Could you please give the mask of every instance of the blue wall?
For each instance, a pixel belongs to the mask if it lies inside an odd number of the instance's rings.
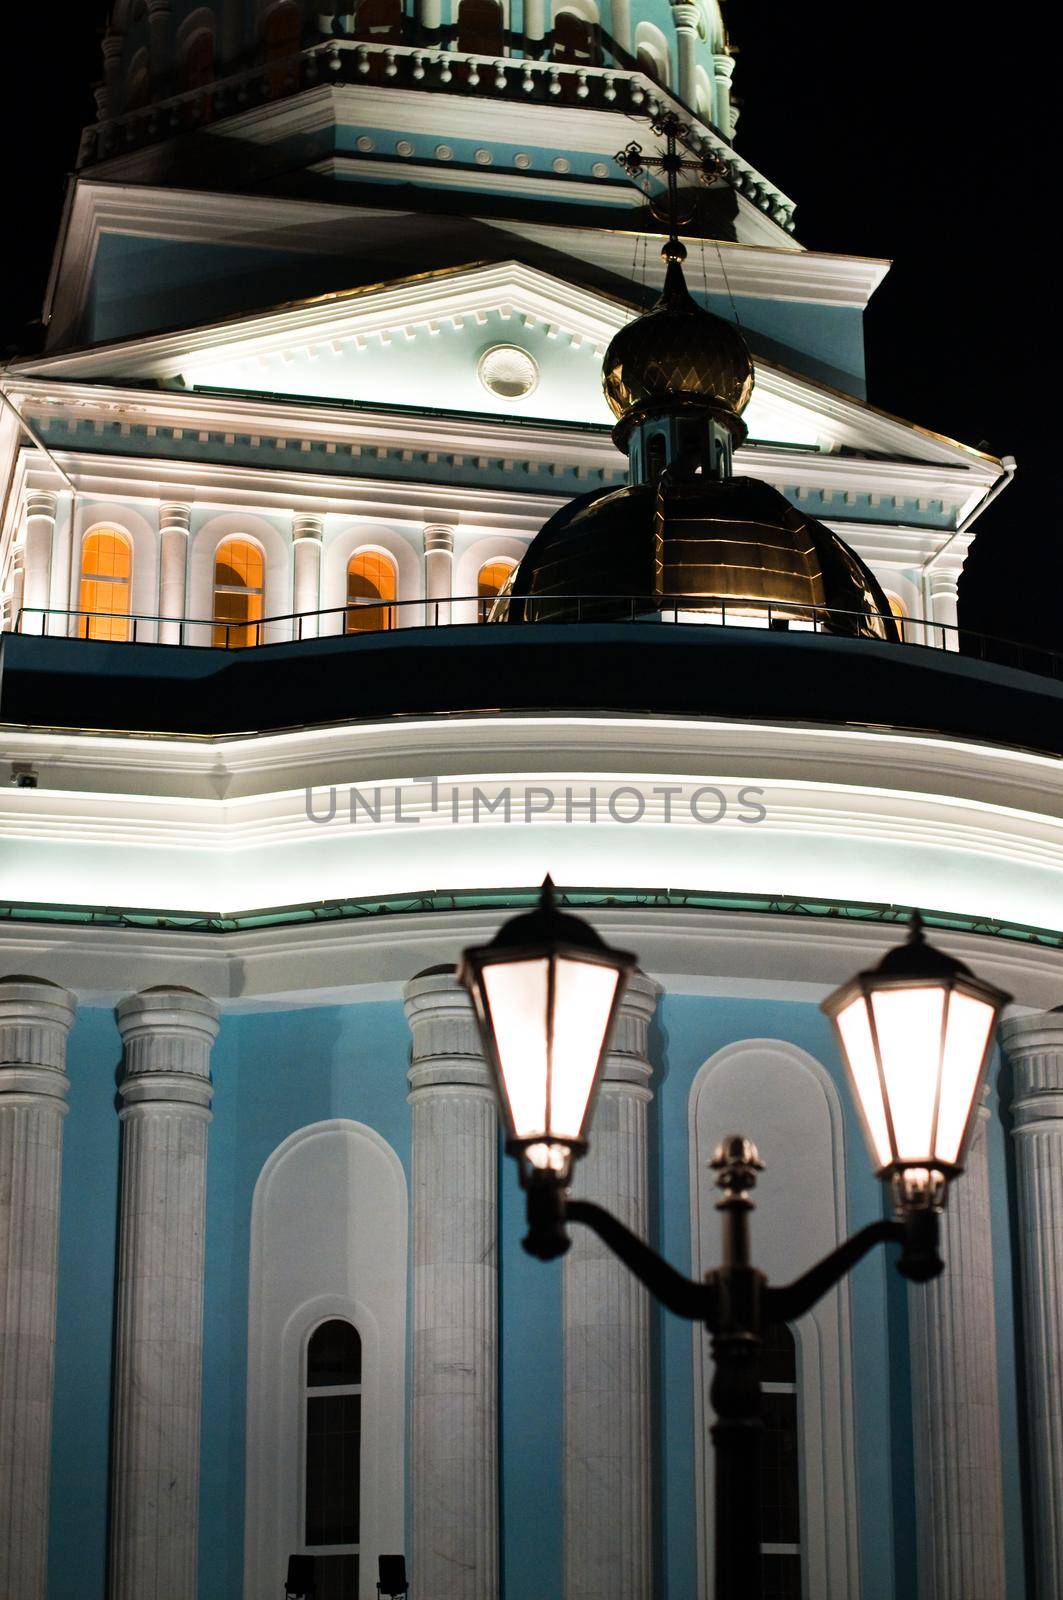
[[[376,1127],[409,1169],[410,1117],[406,1101],[409,1036],[399,1001],[226,1016],[214,1054],[215,1099],[208,1158],[200,1600],[232,1600],[241,1594],[248,1267],[251,1203],[255,1181],[267,1157],[294,1129],[332,1117],[350,1117]],[[119,1125],[114,1103],[120,1039],[109,1011],[82,1010],[70,1041],[71,1112],[65,1128],[49,1598],[53,1600],[103,1600]],[[535,1262],[520,1249],[524,1211],[513,1164],[500,1156],[500,1240],[502,1547],[505,1600],[539,1600],[561,1594],[561,1267]],[[815,1005],[788,1002],[665,995],[651,1033],[656,1097],[651,1110],[651,1209],[655,1242],[678,1268],[690,1270],[687,1107],[691,1083],[701,1064],[724,1045],[749,1037],[785,1038],[815,1055],[839,1083],[846,1121],[849,1224],[854,1229],[880,1214],[882,1194],[870,1171],[828,1027]],[[862,1600],[887,1600],[913,1592],[910,1403],[904,1287],[881,1251],[864,1260],[851,1281]],[[657,1390],[657,1600],[686,1600],[696,1591],[692,1344],[689,1324],[658,1316],[654,1371]],[[1006,1131],[996,1104],[989,1129],[1007,1512],[1009,1593],[1022,1593],[1023,1558]]]

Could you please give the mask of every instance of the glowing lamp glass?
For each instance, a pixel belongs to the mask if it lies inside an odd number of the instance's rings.
[[[835,1026],[876,1171],[883,1177],[905,1175],[904,1195],[942,1193],[945,1181],[961,1170],[987,1068],[996,1020],[1010,996],[975,977],[964,965],[925,944],[918,922],[906,947],[890,952],[878,968],[862,973],[823,1003]]]
[[[551,891],[536,912],[508,923],[490,945],[464,952],[458,976],[470,993],[486,1056],[493,1070],[508,1146],[528,1167],[566,1178],[573,1158],[582,1152],[616,1011],[634,959],[605,945],[585,922],[555,910]]]

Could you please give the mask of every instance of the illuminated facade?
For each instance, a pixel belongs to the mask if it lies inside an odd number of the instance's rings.
[[[43,1600],[262,1600],[280,1593],[291,1553],[316,1557],[319,1600],[371,1600],[380,1554],[405,1552],[420,1600],[638,1600],[712,1592],[705,1348],[582,1239],[560,1267],[531,1263],[469,1010],[449,968],[551,873],[563,894],[643,964],[622,1012],[591,1151],[577,1180],[695,1273],[715,1260],[715,1226],[705,1164],[722,1133],[748,1132],[766,1160],[754,1240],[769,1275],[789,1278],[882,1207],[819,999],[888,944],[915,905],[948,948],[1016,996],[973,1156],[946,1219],[947,1278],[913,1296],[875,1259],[771,1349],[766,1594],[810,1600],[1051,1600],[1063,1582],[1063,1478],[1054,1439],[1063,1320],[1063,1065],[1059,670],[1052,659],[981,662],[957,630],[956,585],[982,509],[1014,467],[867,404],[860,319],[888,264],[803,249],[792,205],[736,148],[730,53],[716,1],[372,0],[321,14],[292,0],[133,1],[113,7],[95,126],[85,132],[47,290],[45,350],[3,368],[0,701],[11,784],[0,790],[0,1239],[6,1310],[0,1592]],[[713,587],[618,583],[629,506],[663,507],[687,412],[668,413],[660,448],[620,401],[618,439],[601,382],[605,352],[665,288],[653,170],[634,184],[614,157],[670,109],[685,120],[684,149],[724,164],[686,225],[685,288],[753,357],[729,470],[770,505],[749,581],[715,529]],[[576,588],[563,615],[526,611],[545,524],[569,529],[587,505]],[[768,554],[799,544],[847,567],[844,591],[773,587]]]

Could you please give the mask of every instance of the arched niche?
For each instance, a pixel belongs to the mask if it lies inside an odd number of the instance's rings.
[[[260,546],[265,559],[265,577],[263,603],[263,618],[282,618],[292,611],[291,543],[273,523],[258,515],[240,512],[217,515],[206,520],[192,537],[189,555],[189,591],[188,618],[196,623],[209,623],[213,616],[214,567],[217,548],[228,540],[247,539]],[[262,628],[262,643],[284,642],[292,637],[292,621],[277,621]],[[198,645],[211,644],[211,626],[192,626],[186,629],[187,642]]]
[[[478,575],[484,565],[494,560],[519,563],[528,549],[528,542],[509,535],[491,534],[475,540],[456,558],[454,566],[453,591],[455,596],[476,597]],[[452,623],[475,623],[479,618],[476,598],[468,598],[454,605],[452,613]]]
[[[285,1140],[267,1160],[257,1180],[252,1204],[249,1297],[246,1454],[245,1600],[282,1592],[288,1554],[306,1549],[301,1522],[303,1474],[302,1443],[305,1356],[310,1333],[326,1319],[344,1319],[356,1326],[362,1341],[362,1452],[360,1600],[376,1600],[376,1554],[404,1549],[405,1323],[407,1296],[407,1186],[399,1156],[374,1130],[358,1122],[338,1119],[305,1126]]]
[[[753,1138],[767,1167],[758,1179],[752,1223],[753,1261],[775,1283],[787,1282],[803,1272],[846,1237],[845,1162],[842,1108],[838,1092],[824,1068],[808,1053],[783,1039],[761,1038],[735,1042],[716,1053],[698,1070],[688,1103],[692,1264],[695,1277],[720,1264],[720,1231],[713,1177],[707,1166],[720,1139],[735,1132]],[[801,1458],[801,1553],[804,1593],[819,1600],[850,1600],[859,1585],[851,1352],[848,1292],[845,1282],[793,1326],[798,1358],[798,1416]],[[703,1600],[715,1600],[712,1561],[714,1543],[713,1468],[708,1397],[712,1371],[708,1334],[699,1326],[693,1333],[699,1592]]]
[[[344,633],[348,565],[352,557],[362,551],[378,551],[390,557],[396,569],[397,581],[395,624],[398,628],[421,625],[423,619],[422,606],[401,603],[423,598],[424,588],[422,561],[409,540],[399,532],[382,524],[353,522],[342,525],[328,535],[323,552],[321,576],[321,608],[333,614],[321,617],[321,635]]]
[[[158,580],[157,534],[145,517],[128,504],[94,502],[80,509],[74,532],[74,545],[70,567],[69,607],[74,611],[79,606],[82,554],[85,538],[93,532],[112,529],[126,536],[132,547],[130,614],[152,617],[157,614]],[[155,624],[138,623],[136,633],[137,641],[152,642],[155,638]],[[70,632],[76,632],[76,619],[72,619]]]

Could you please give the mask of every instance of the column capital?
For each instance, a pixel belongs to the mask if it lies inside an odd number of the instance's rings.
[[[121,1117],[127,1117],[134,1107],[161,1102],[178,1105],[192,1114],[197,1110],[208,1117],[211,1102],[210,1051],[218,1032],[220,1009],[215,1001],[187,987],[160,985],[127,997],[117,1005],[115,1013],[124,1048],[123,1075],[119,1088],[122,1101]]]
[[[1029,1127],[1055,1121],[1063,1123],[1063,1008],[1050,1011],[1009,1018],[1001,1026],[1002,1047],[1012,1064],[1014,1079],[1012,1105],[1015,1121],[1014,1133],[1019,1134]]]
[[[293,518],[293,541],[313,540],[322,541],[324,533],[324,517],[318,514],[308,513],[298,513]]]
[[[407,1019],[413,1038],[412,1062],[408,1074],[412,1098],[420,1092],[441,1087],[459,1088],[493,1097],[494,1091],[490,1071],[483,1055],[475,1018],[468,994],[455,978],[453,967],[444,966],[429,969],[415,976],[404,988],[404,1002]]]
[[[6,1098],[14,1095],[57,1100],[64,1103],[70,1083],[65,1073],[66,1042],[76,1011],[76,999],[70,992],[49,980],[19,974],[0,978],[0,1096]]]
[[[735,67],[735,58],[728,53],[714,54],[713,60],[715,77],[719,80],[724,80],[728,82],[732,79]]]
[[[104,63],[109,67],[116,67],[120,62],[124,46],[124,35],[114,32],[107,32],[101,40],[101,52]]]
[[[55,492],[34,490],[27,492],[24,504],[26,518],[44,517],[54,521],[57,513],[58,503],[58,496]]]
[[[678,30],[698,32],[701,21],[701,13],[698,5],[687,3],[683,0],[678,3],[674,0],[671,8],[674,24]]]
[[[603,1085],[622,1084],[638,1087],[638,1092],[648,1099],[652,1097],[648,1084],[652,1074],[652,1066],[647,1058],[648,1032],[661,990],[659,984],[642,971],[636,971],[630,977],[618,1011],[603,1075]]]
[[[171,0],[147,0],[147,9],[150,19],[169,17],[172,11],[172,5]]]
[[[159,511],[160,533],[177,532],[189,533],[192,508],[191,504],[182,502],[160,502]]]
[[[433,524],[424,526],[423,533],[423,545],[425,553],[437,552],[452,553],[454,546],[454,530],[450,526]]]

